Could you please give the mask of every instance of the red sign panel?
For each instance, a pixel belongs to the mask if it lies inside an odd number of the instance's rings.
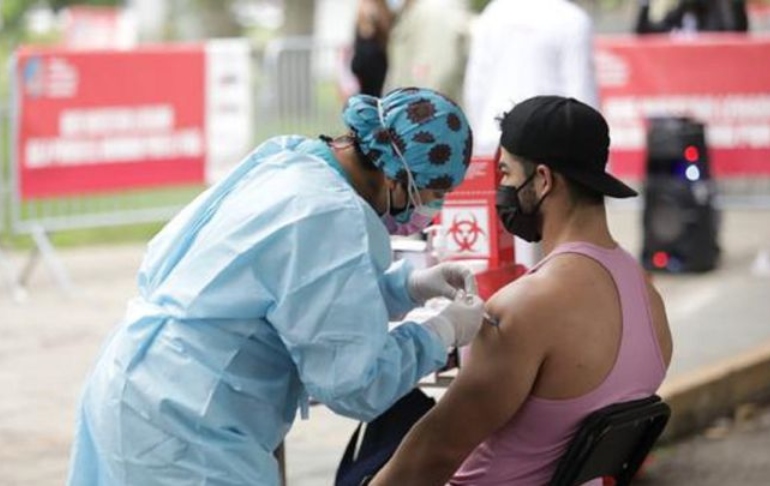
[[[705,124],[713,171],[718,176],[770,174],[770,68],[770,38],[725,34],[721,35],[690,37],[653,36],[637,37],[601,38],[597,40],[597,63],[603,111],[610,125],[612,141],[610,162],[612,171],[622,176],[641,177],[644,167],[646,152],[646,119],[658,116],[689,116]]]
[[[135,188],[203,183],[205,153],[205,102],[204,49],[200,46],[180,46],[121,51],[22,50],[18,52],[15,84],[18,101],[17,160],[22,197],[27,199],[94,193]]]
[[[441,213],[441,222],[444,235],[442,257],[446,259],[481,260],[486,261],[486,269],[495,269],[513,263],[514,259],[513,237],[504,230],[496,214],[495,197],[499,176],[495,160],[487,158],[473,158],[463,183],[448,195]]]

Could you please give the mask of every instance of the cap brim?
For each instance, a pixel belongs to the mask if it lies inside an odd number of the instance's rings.
[[[573,174],[568,171],[562,171],[564,175],[589,188],[599,192],[607,196],[615,198],[626,198],[638,196],[636,191],[615,177],[605,172],[599,173],[589,173],[577,171]]]
[[[629,198],[638,196],[638,192],[613,176],[607,175],[607,190],[601,191],[606,195],[615,198]]]

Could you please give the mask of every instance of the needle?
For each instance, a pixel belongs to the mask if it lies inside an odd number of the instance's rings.
[[[499,320],[488,313],[484,311],[483,317],[483,321],[484,321],[495,327],[499,327]],[[474,294],[468,293],[464,293],[464,291],[460,291],[459,298],[464,299],[469,303],[473,302]]]
[[[495,327],[499,327],[499,320],[496,318],[490,315],[489,313],[485,312],[483,316],[483,320],[491,325]]]

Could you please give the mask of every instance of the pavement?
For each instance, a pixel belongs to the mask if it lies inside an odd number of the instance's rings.
[[[718,486],[738,484],[752,486],[765,486],[770,484],[770,407],[759,409],[750,405],[745,405],[737,408],[737,412],[732,417],[719,419],[701,433],[689,436],[687,439],[659,447],[654,452],[648,465],[644,468],[639,481],[635,482],[635,486],[679,486],[683,485]]]
[[[674,409],[673,419],[640,484],[670,485],[679,484],[718,485],[735,482],[746,485],[767,485],[770,479],[770,410],[762,401],[770,396],[770,211],[734,210],[724,212],[721,231],[722,261],[717,270],[702,274],[671,275],[655,274],[654,279],[666,303],[676,347],[670,371],[661,393]],[[127,300],[135,293],[135,273],[144,252],[143,244],[59,250],[58,255],[77,288],[75,295],[63,294],[45,265],[39,265],[32,274],[25,302],[15,302],[0,276],[0,457],[0,485],[61,485],[65,480],[78,391],[102,341],[121,317]],[[355,424],[320,407],[312,407],[310,421],[297,421],[286,441],[289,486],[318,486],[332,484],[335,468]],[[641,240],[641,212],[633,206],[610,206],[610,224],[618,242],[637,255]],[[24,267],[28,254],[4,249],[0,256],[14,271]]]

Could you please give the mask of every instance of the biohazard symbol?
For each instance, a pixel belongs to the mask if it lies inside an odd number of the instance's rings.
[[[471,252],[475,252],[474,247],[479,240],[479,236],[486,234],[479,225],[475,215],[470,214],[470,219],[461,219],[456,215],[454,216],[451,227],[449,228],[448,232],[458,246],[460,252],[466,251]]]

